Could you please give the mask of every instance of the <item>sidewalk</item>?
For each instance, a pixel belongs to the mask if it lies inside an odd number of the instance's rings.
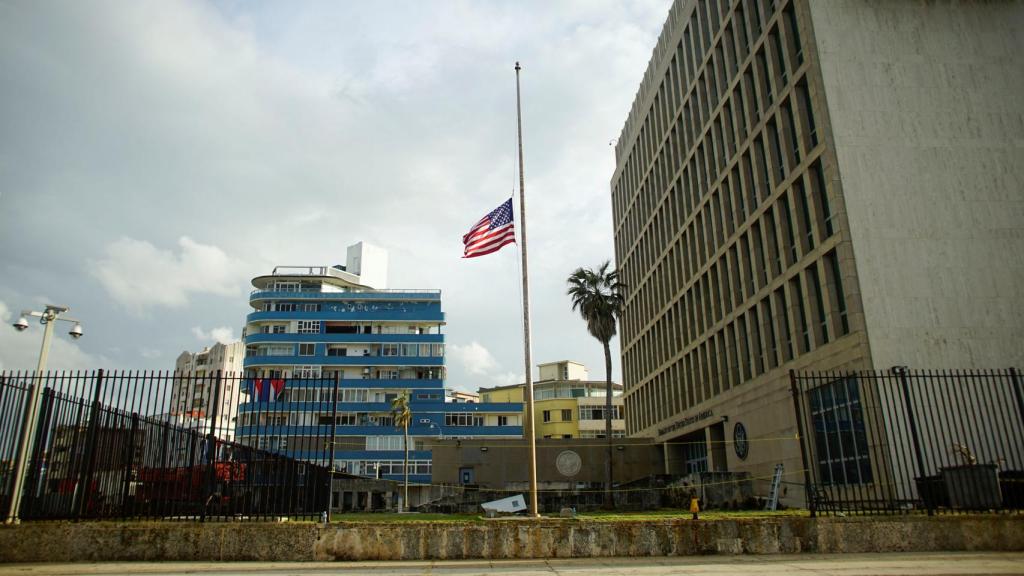
[[[461,575],[500,574],[508,576],[569,575],[604,576],[645,576],[649,575],[736,574],[791,576],[795,574],[857,576],[880,575],[890,576],[933,575],[999,575],[1024,574],[1024,553],[955,553],[947,553],[737,556],[725,557],[677,557],[500,561],[377,562],[297,563],[186,563],[14,564],[0,566],[0,575],[43,576],[97,576],[130,574],[172,576],[191,574],[215,574],[219,576],[323,575],[330,574],[418,575],[455,574]]]

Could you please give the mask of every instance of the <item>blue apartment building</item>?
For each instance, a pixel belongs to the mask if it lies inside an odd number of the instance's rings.
[[[445,402],[444,315],[440,290],[387,289],[387,252],[364,242],[349,247],[345,266],[277,266],[271,274],[254,277],[244,338],[247,353],[244,362],[248,385],[241,397],[235,434],[240,442],[321,464],[332,463],[336,471],[367,477],[399,480],[403,479],[403,430],[394,425],[390,402],[401,393],[408,394],[413,418],[410,427],[410,482],[430,484],[432,475],[431,444],[443,438],[516,438],[522,436],[522,403],[493,404]]]

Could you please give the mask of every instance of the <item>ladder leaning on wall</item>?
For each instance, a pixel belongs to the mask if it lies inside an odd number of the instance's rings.
[[[779,492],[784,468],[782,463],[778,463],[775,467],[773,475],[768,499],[766,503],[765,510],[773,511],[777,510]]]

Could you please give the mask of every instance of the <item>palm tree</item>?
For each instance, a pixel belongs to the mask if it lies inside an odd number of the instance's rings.
[[[412,413],[409,404],[408,393],[404,392],[391,401],[391,412],[396,426],[403,428],[404,434],[404,460],[403,467],[404,477],[403,500],[403,506],[408,510],[409,464],[409,427],[412,417]],[[403,511],[400,507],[399,512]]]
[[[613,454],[612,431],[612,382],[611,377],[612,363],[609,341],[617,334],[616,322],[623,307],[625,286],[618,281],[618,272],[614,270],[609,271],[610,261],[606,261],[596,271],[588,268],[578,268],[567,280],[569,287],[567,294],[571,296],[572,310],[578,310],[587,324],[588,332],[602,343],[604,349],[606,373],[605,434],[607,441],[604,505],[607,510],[614,507],[612,492],[612,462]]]

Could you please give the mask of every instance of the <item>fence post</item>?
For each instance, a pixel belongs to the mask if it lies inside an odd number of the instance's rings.
[[[807,453],[803,419],[801,407],[801,397],[795,370],[790,370],[789,373],[797,427],[797,435],[799,440],[805,485],[805,498],[808,503],[810,513],[810,517],[814,518],[817,514],[817,500],[812,492],[812,487],[808,454]]]
[[[210,501],[216,494],[214,490],[216,479],[217,441],[216,432],[220,401],[219,395],[222,387],[222,371],[218,369],[210,397],[210,428],[206,443],[207,475],[206,489],[204,496],[204,503],[200,521],[205,522]]]
[[[134,502],[130,502],[131,494],[130,486],[133,480],[133,471],[137,438],[139,431],[139,417],[138,413],[132,413],[129,435],[122,454],[122,484],[121,505],[122,517],[127,518],[133,516],[134,508]]]
[[[91,408],[85,448],[84,461],[85,465],[81,468],[77,491],[78,503],[75,507],[76,513],[76,518],[80,518],[87,510],[95,463],[95,452],[99,427],[99,421],[101,409],[100,401],[105,373],[103,369],[98,369],[96,373],[93,399]]]
[[[910,396],[910,389],[907,374],[908,368],[904,366],[898,366],[891,370],[900,378],[903,399],[906,405],[908,419],[915,455],[917,470],[917,475],[922,478],[925,474],[925,469],[923,457],[920,445],[919,437],[914,410]],[[929,516],[934,516],[934,507],[930,501],[922,496]]]
[[[43,480],[42,476],[45,465],[46,451],[45,440],[53,420],[54,398],[54,392],[52,388],[44,387],[41,396],[40,403],[37,409],[35,431],[31,444],[32,448],[26,463],[26,472],[23,485],[22,497],[19,502],[19,518],[24,517],[26,512],[31,516],[33,512],[34,496],[40,492],[40,484]],[[28,496],[27,507],[24,496]]]
[[[1022,429],[1024,429],[1024,397],[1022,397],[1021,385],[1019,375],[1016,369],[1011,367],[1009,371],[1012,383],[1012,386],[1018,409],[1018,416],[1021,421]]]
[[[333,392],[332,395],[332,413],[330,443],[329,449],[330,453],[329,457],[328,476],[327,506],[328,510],[326,518],[326,523],[330,524],[333,493],[333,479],[335,460],[338,402],[338,396],[340,380],[340,372],[335,373]]]

